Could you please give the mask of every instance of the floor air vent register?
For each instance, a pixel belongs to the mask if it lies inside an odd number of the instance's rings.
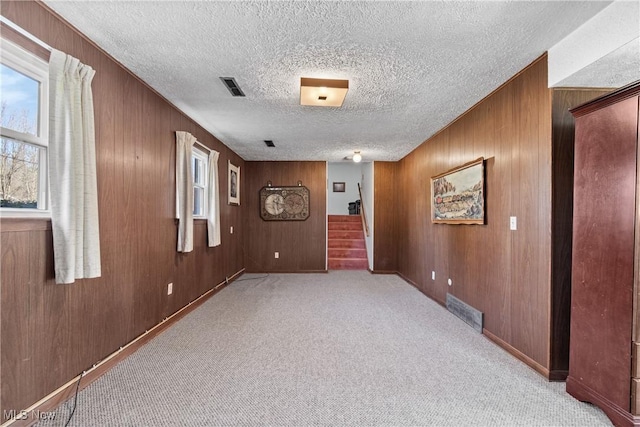
[[[483,313],[447,292],[446,299],[446,308],[452,313],[469,325],[475,330],[480,333],[482,333],[483,327]]]

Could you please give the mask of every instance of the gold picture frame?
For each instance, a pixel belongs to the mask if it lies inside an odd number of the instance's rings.
[[[431,177],[431,217],[432,223],[456,224],[485,224],[485,183],[484,158],[478,159],[435,176]]]

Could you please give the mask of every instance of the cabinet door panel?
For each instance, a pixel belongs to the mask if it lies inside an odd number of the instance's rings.
[[[631,364],[631,344],[634,267],[634,245],[638,112],[638,98],[634,97],[578,118],[576,124],[572,290],[570,375],[604,396],[623,409],[630,410]]]

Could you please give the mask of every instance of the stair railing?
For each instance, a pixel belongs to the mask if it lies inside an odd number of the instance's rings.
[[[369,237],[370,233],[364,207],[365,206],[362,194],[360,183],[358,183],[358,188],[360,199],[360,213],[364,229],[367,237]]]

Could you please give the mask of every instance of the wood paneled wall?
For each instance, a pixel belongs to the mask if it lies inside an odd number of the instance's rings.
[[[243,233],[241,208],[227,205],[226,163],[228,159],[243,167],[245,162],[223,144],[155,93],[37,2],[3,2],[2,14],[51,46],[71,54],[97,70],[93,85],[96,125],[96,148],[102,261],[102,278],[80,281],[70,285],[55,285],[53,278],[52,238],[49,220],[4,220],[0,223],[1,263],[1,411],[27,407],[155,325],[211,288],[243,268],[242,245]],[[194,251],[187,254],[176,253],[177,229],[175,218],[175,134],[177,130],[190,131],[202,143],[220,152],[222,245],[213,249],[206,246],[206,222],[197,220],[194,227]],[[165,295],[168,282],[174,283],[172,296]],[[229,226],[234,226],[234,235],[229,234]]]
[[[400,186],[398,206],[403,206],[398,237],[398,268],[400,273],[430,297],[443,304],[448,292],[484,312],[486,330],[543,366],[549,367],[551,211],[551,96],[547,86],[547,63],[544,57],[415,150],[400,162],[399,177]],[[454,225],[432,224],[430,218],[430,177],[480,157],[485,157],[486,187],[486,225]],[[518,231],[509,231],[509,216],[517,216]],[[430,279],[432,270],[436,273],[435,280]],[[452,287],[447,284],[447,279],[452,279]]]
[[[462,116],[400,161],[397,171],[398,191],[376,191],[376,216],[383,209],[379,204],[397,206],[396,247],[398,272],[430,297],[443,304],[449,292],[485,313],[485,333],[551,379],[563,379],[568,366],[571,235],[571,206],[573,147],[573,122],[568,112],[569,108],[601,94],[607,90],[552,90],[547,88],[547,60],[543,56]],[[486,225],[454,225],[432,224],[430,218],[430,177],[480,157],[485,157],[486,189]],[[376,260],[390,258],[390,254],[380,254],[388,246],[376,244]],[[517,231],[509,230],[509,216],[517,216]],[[388,168],[383,168],[380,174],[388,174]],[[382,185],[376,173],[376,186]],[[436,273],[435,280],[430,279],[432,270]]]
[[[389,273],[398,271],[397,262],[396,237],[398,230],[398,221],[402,211],[409,207],[398,204],[399,197],[398,178],[399,162],[374,162],[374,249],[373,272],[378,273]]]
[[[244,194],[241,202],[245,205],[245,232],[244,261],[248,272],[309,272],[326,270],[326,201],[327,181],[326,162],[245,162],[245,172],[241,172]],[[270,180],[273,186],[296,186],[299,180],[310,190],[310,217],[304,221],[263,221],[259,214],[259,192]],[[275,251],[279,252],[279,259],[274,258]]]
[[[559,88],[553,90],[552,111],[552,246],[551,273],[551,332],[550,369],[557,371],[567,372],[569,368],[569,350],[571,294],[573,207],[574,156],[575,138],[575,121],[569,109],[610,92],[611,89]]]

